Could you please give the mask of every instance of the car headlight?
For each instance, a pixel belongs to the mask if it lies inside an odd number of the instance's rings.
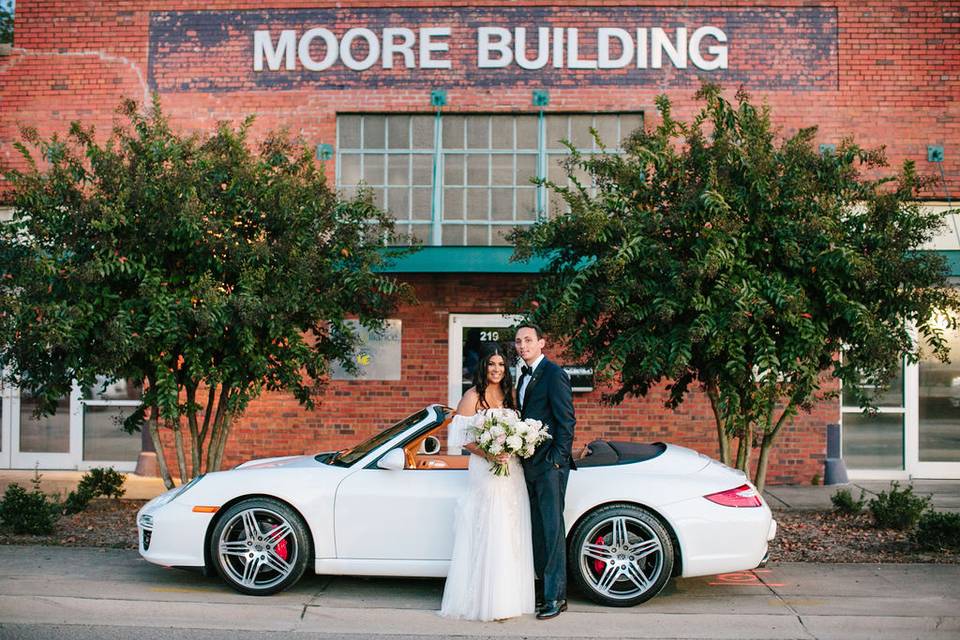
[[[196,484],[202,479],[204,474],[201,474],[179,487],[172,489],[157,497],[151,506],[158,507],[165,505],[180,496]]]

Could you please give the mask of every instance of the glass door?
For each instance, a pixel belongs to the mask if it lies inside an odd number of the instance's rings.
[[[950,362],[944,363],[932,357],[927,350],[922,350],[918,364],[911,368],[915,370],[917,390],[916,398],[917,406],[915,423],[907,426],[907,464],[912,476],[922,478],[960,478],[960,331],[944,327],[944,336],[950,346]]]
[[[11,437],[10,466],[14,468],[26,469],[36,467],[43,469],[76,469],[80,447],[80,434],[73,431],[71,424],[74,420],[70,396],[65,396],[58,401],[57,409],[54,414],[37,418],[33,415],[37,407],[37,401],[26,392],[15,389],[11,395],[10,409]]]
[[[511,327],[520,321],[520,317],[495,314],[449,314],[448,405],[455,408],[463,394],[472,384],[472,379],[484,347],[496,343],[501,344],[507,353],[512,377],[516,381],[516,361],[513,342],[515,330]]]

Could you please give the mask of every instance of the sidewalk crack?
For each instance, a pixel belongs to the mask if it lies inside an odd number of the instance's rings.
[[[754,574],[760,582],[766,586],[776,599],[794,615],[803,630],[811,640],[818,640],[814,634],[807,628],[801,614],[766,581],[761,574],[754,572]]]

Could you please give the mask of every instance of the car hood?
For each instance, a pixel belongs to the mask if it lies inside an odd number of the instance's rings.
[[[234,468],[239,470],[254,469],[281,468],[294,468],[313,467],[317,466],[317,461],[313,455],[299,455],[295,456],[286,456],[257,459],[246,462]]]

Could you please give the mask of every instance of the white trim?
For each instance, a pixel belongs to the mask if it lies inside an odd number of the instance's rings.
[[[463,335],[462,330],[466,327],[511,327],[522,319],[519,315],[489,314],[460,314],[450,313],[448,319],[448,393],[447,404],[452,407],[456,407],[460,400],[461,395]]]
[[[908,472],[903,470],[887,469],[874,470],[866,469],[848,469],[847,473],[849,480],[909,480],[911,476]]]
[[[12,389],[4,386],[0,385],[0,468],[10,468],[10,453],[12,449],[11,433],[12,415]]]

